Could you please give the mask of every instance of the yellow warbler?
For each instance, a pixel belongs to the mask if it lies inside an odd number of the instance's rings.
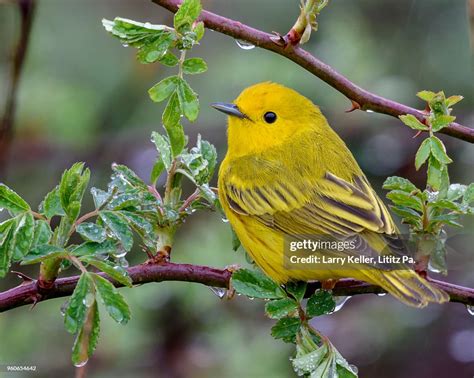
[[[430,302],[446,302],[449,298],[446,293],[434,287],[407,266],[394,260],[391,264],[375,264],[364,259],[352,265],[323,264],[323,258],[348,256],[377,258],[381,256],[403,256],[405,252],[403,243],[399,240],[398,231],[388,211],[371,186],[346,145],[330,127],[318,107],[309,100],[295,91],[278,84],[266,82],[245,89],[232,104],[214,103],[213,107],[229,115],[228,124],[228,151],[219,171],[219,197],[227,217],[244,247],[259,267],[270,277],[281,284],[298,280],[309,281],[313,280],[328,281],[346,277],[350,277],[378,285],[406,304],[422,308]],[[303,235],[355,242],[356,249],[336,253],[325,245],[323,249],[316,249],[311,268],[300,265],[291,266],[285,238],[304,239]]]

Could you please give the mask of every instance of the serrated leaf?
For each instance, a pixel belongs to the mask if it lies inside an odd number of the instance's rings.
[[[59,193],[61,205],[68,217],[75,220],[79,214],[83,196],[89,182],[90,177],[90,173],[89,169],[84,169],[84,163],[75,163],[71,168],[63,173],[59,187]]]
[[[13,239],[14,235],[13,231],[16,226],[16,219],[10,219],[0,223],[0,277],[4,277],[8,271],[11,263],[12,251],[11,244],[13,243]]]
[[[46,196],[42,204],[43,213],[46,217],[46,218],[50,219],[54,216],[65,216],[66,214],[61,206],[61,202],[59,194],[59,185],[46,195]]]
[[[474,183],[470,183],[472,184],[469,184],[464,193],[462,202],[466,204],[472,204],[470,203],[474,202]]]
[[[12,259],[15,261],[19,261],[29,252],[31,245],[33,241],[34,233],[35,222],[33,217],[31,213],[28,212],[18,216],[17,217],[16,227],[14,231],[14,242],[12,246],[13,249],[12,254]]]
[[[429,102],[435,97],[436,93],[435,93],[431,91],[424,90],[417,93],[417,96],[423,100]]]
[[[177,92],[180,105],[184,115],[189,121],[193,122],[197,119],[199,112],[199,102],[197,94],[194,92],[186,81],[180,78],[177,85]]]
[[[117,212],[109,211],[99,211],[99,216],[115,238],[119,240],[126,251],[130,251],[133,245],[133,235],[131,230],[128,224],[126,219]]]
[[[160,134],[156,132],[153,132],[152,135],[151,139],[152,141],[155,145],[158,152],[159,153],[165,167],[167,171],[168,170],[170,169],[172,160],[171,148],[169,142]]]
[[[111,192],[107,192],[103,190],[93,187],[90,191],[93,198],[94,204],[96,209],[100,208],[109,200],[112,195],[112,193]]]
[[[77,335],[73,346],[72,355],[72,362],[77,366],[82,366],[92,355],[97,345],[100,331],[100,320],[97,302],[94,300],[92,305],[87,308],[84,324]]]
[[[403,115],[399,116],[399,119],[406,125],[413,129],[418,130],[426,131],[429,130],[428,126],[427,126],[419,121],[414,115],[408,114],[407,115]]]
[[[178,10],[175,14],[174,19],[174,25],[175,29],[181,32],[182,31],[191,30],[191,25],[195,22],[199,15],[201,11],[201,5],[200,0],[184,0],[181,4]]]
[[[90,241],[99,243],[103,242],[106,238],[106,229],[101,226],[97,224],[88,222],[83,222],[77,226],[76,230],[86,241]]]
[[[417,226],[421,226],[422,218],[421,214],[420,214],[414,210],[408,207],[402,206],[392,206],[391,208],[393,212],[403,218],[401,223],[406,223],[411,224]]]
[[[462,197],[466,191],[467,187],[468,186],[456,183],[455,184],[451,184],[448,189],[446,199],[450,201],[454,201],[457,200]]]
[[[332,296],[328,291],[324,290],[317,290],[308,300],[307,304],[306,311],[307,316],[312,317],[328,314],[334,311],[335,307],[335,302]]]
[[[51,229],[49,223],[41,219],[35,222],[34,234],[33,241],[31,246],[31,250],[41,245],[46,244],[49,242],[53,234]]]
[[[24,256],[21,262],[21,265],[26,265],[35,264],[43,261],[50,258],[64,257],[64,258],[68,256],[67,252],[63,248],[52,245],[44,244],[38,246],[30,251],[26,256]]]
[[[86,242],[72,249],[71,252],[76,256],[102,255],[112,254],[117,250],[117,246],[115,241],[108,239],[101,243],[91,242]]]
[[[124,183],[129,187],[137,189],[148,192],[148,188],[145,182],[132,170],[128,167],[124,165],[112,163],[112,168],[117,177]]]
[[[432,130],[434,132],[436,132],[447,126],[451,123],[456,119],[456,117],[451,115],[443,114],[444,115],[439,115],[434,118],[431,122]]]
[[[309,352],[299,355],[295,358],[291,359],[293,367],[296,373],[300,376],[313,373],[327,355],[328,353],[328,348],[326,344],[324,344]],[[312,375],[310,377],[314,378]]]
[[[172,53],[168,51],[168,52],[163,55],[158,61],[162,64],[171,67],[175,66],[179,63],[179,59]]]
[[[446,99],[446,103],[448,107],[450,107],[454,105],[464,99],[464,97],[459,95],[453,95],[455,96],[451,96]]]
[[[433,208],[445,209],[446,210],[460,211],[461,209],[459,205],[451,201],[446,199],[441,199],[443,200],[438,200],[430,203],[430,206]]]
[[[267,277],[262,273],[258,271],[253,271],[246,269],[240,269],[232,274],[232,283],[233,287],[238,293],[246,295],[249,297],[268,299],[274,299],[285,298],[286,294],[279,285]]]
[[[159,102],[163,101],[172,95],[176,88],[178,81],[179,80],[177,76],[171,76],[162,80],[151,88],[150,88],[148,92],[151,99],[155,102]]]
[[[268,317],[275,319],[279,319],[287,316],[294,312],[298,310],[298,304],[294,299],[290,298],[279,299],[270,301],[265,304],[265,312]]]
[[[285,286],[285,288],[286,292],[290,294],[298,301],[302,301],[306,292],[307,284],[306,282],[302,281],[291,281],[293,282],[288,282]]]
[[[387,198],[391,200],[395,204],[401,206],[406,206],[421,212],[423,211],[423,209],[421,201],[418,197],[410,195],[410,194],[403,191],[397,190],[393,190],[387,194]]]
[[[139,50],[137,54],[137,58],[141,63],[146,64],[154,63],[163,57],[172,45],[175,37],[174,33],[166,31],[163,31],[158,37],[151,40],[143,45]]]
[[[419,148],[416,154],[415,159],[415,168],[418,170],[426,161],[429,157],[431,153],[431,140],[430,138],[426,138],[422,143]]]
[[[15,192],[4,184],[0,182],[0,208],[6,209],[13,215],[30,210],[30,206]]]
[[[99,293],[109,315],[117,322],[121,324],[126,324],[130,319],[130,310],[128,305],[123,297],[115,287],[109,281],[102,277],[96,274],[93,274],[95,285]]]
[[[439,161],[432,156],[431,156],[428,163],[427,179],[427,183],[432,189],[436,191],[441,189],[440,188],[442,183],[442,175],[443,167],[439,162]]]
[[[153,225],[143,216],[139,214],[128,211],[121,210],[120,212],[127,220],[132,228],[134,228],[139,234],[143,234],[145,235],[149,234],[153,232]]]
[[[383,188],[387,190],[399,190],[410,193],[417,191],[418,189],[416,186],[407,179],[402,177],[392,176],[393,177],[388,177],[383,184]]]
[[[98,260],[95,258],[87,256],[88,257],[82,257],[81,261],[94,266],[101,271],[105,273],[112,279],[127,287],[132,287],[132,281],[126,269],[118,265],[113,265],[107,261]]]
[[[271,335],[276,339],[281,339],[285,342],[290,343],[295,343],[296,335],[300,328],[301,322],[299,318],[289,317],[284,317],[286,318],[279,319],[277,323],[272,327],[271,331]]]
[[[196,23],[193,30],[196,36],[196,41],[199,42],[203,37],[205,33],[205,29],[204,24],[201,20],[200,22]]]
[[[78,333],[82,327],[86,318],[87,310],[88,298],[85,297],[89,294],[94,295],[94,283],[92,280],[90,273],[82,273],[72,295],[69,300],[69,302],[64,315],[65,328],[69,333],[74,334]]]
[[[159,155],[153,167],[150,176],[151,185],[156,187],[156,184],[159,178],[165,169],[165,166],[162,159],[161,158]]]
[[[183,72],[186,74],[199,74],[204,72],[207,71],[207,65],[205,61],[201,58],[192,58],[185,60],[183,63]]]
[[[431,144],[431,152],[434,157],[442,164],[447,164],[452,163],[452,161],[446,153],[446,150],[444,145],[441,140],[434,136],[432,136],[431,138],[430,136]]]
[[[183,126],[179,122],[181,115],[181,111],[179,102],[178,97],[175,92],[171,97],[167,105],[163,114],[163,119],[162,119],[164,127],[167,132],[169,139],[173,157],[178,156],[183,150],[186,144],[186,137],[184,133]]]

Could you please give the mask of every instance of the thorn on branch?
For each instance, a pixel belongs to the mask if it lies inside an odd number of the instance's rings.
[[[22,283],[21,285],[29,283],[34,281],[35,280],[25,274],[21,272],[17,271],[11,271],[11,273],[15,274],[18,278],[22,279]]]
[[[353,100],[351,100],[351,108],[345,111],[347,113],[348,113],[352,112],[356,110],[360,110],[362,109],[361,105],[357,102]]]

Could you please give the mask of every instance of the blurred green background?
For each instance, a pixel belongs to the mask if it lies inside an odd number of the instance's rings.
[[[162,106],[151,102],[146,90],[170,72],[159,65],[140,65],[135,59],[133,49],[123,47],[103,30],[100,19],[120,16],[141,21],[172,24],[172,14],[148,1],[100,0],[65,1],[39,0],[38,7],[19,95],[15,134],[5,173],[0,179],[35,205],[58,181],[62,171],[76,161],[85,161],[93,173],[91,185],[102,186],[107,182],[112,161],[126,164],[147,179],[156,153],[149,139],[151,132],[160,128]],[[269,333],[273,322],[263,316],[263,303],[236,296],[232,301],[220,300],[206,287],[193,284],[169,282],[122,290],[131,305],[133,318],[127,326],[117,325],[102,312],[102,333],[98,349],[86,368],[89,377],[294,377],[289,361],[294,347],[272,339]],[[305,48],[366,89],[418,108],[424,105],[414,96],[419,89],[444,90],[447,95],[462,94],[466,98],[454,109],[460,123],[474,125],[474,75],[467,3],[463,0],[332,1],[320,17],[319,28]],[[207,106],[211,102],[233,100],[248,84],[269,80],[289,85],[319,104],[335,130],[344,138],[377,191],[388,175],[404,176],[423,186],[425,173],[413,170],[414,154],[422,138],[412,139],[413,132],[388,116],[362,112],[344,113],[351,105],[346,98],[301,68],[275,54],[257,49],[243,50],[230,38],[208,30],[200,46],[191,52],[206,59],[210,71],[189,80],[199,94],[202,108],[198,122],[185,125],[192,144],[199,133],[216,145],[221,160],[226,150],[225,119]],[[339,313],[315,319],[315,326],[328,336],[349,362],[358,366],[361,377],[472,377],[474,373],[474,319],[461,304],[433,305],[423,310],[410,309],[387,296],[364,295],[350,299]],[[0,315],[0,363],[37,364],[39,377],[71,376],[75,373],[69,358],[73,338],[64,330],[60,309],[63,298],[39,304],[33,311],[21,307]],[[221,267],[235,263],[247,265],[243,252],[232,252],[230,230],[217,213],[202,213],[191,217],[178,234],[173,254],[174,261]],[[268,31],[286,32],[298,15],[298,1],[203,0],[204,8]],[[453,239],[448,281],[473,287],[473,219],[466,221],[464,232]],[[19,17],[15,4],[0,0],[0,107],[4,103],[10,56],[18,35]],[[450,168],[452,182],[474,182],[474,148],[467,143],[441,136],[455,162]],[[0,282],[1,290],[14,286],[19,281],[12,275]],[[128,256],[131,264],[143,261],[145,257],[138,249]]]

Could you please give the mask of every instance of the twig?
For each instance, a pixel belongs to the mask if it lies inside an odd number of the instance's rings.
[[[17,4],[19,8],[21,17],[21,27],[19,40],[13,54],[13,59],[9,79],[4,113],[0,123],[0,170],[4,170],[13,133],[13,128],[16,105],[17,92],[28,46],[29,39],[36,6],[36,0],[18,0]]]
[[[180,281],[200,283],[206,286],[228,288],[232,272],[226,269],[219,269],[203,266],[185,264],[164,263],[160,264],[142,264],[129,268],[128,272],[134,285],[156,282],[169,281]],[[0,293],[0,313],[22,306],[55,298],[63,297],[71,295],[77,283],[79,276],[60,278],[55,281],[51,288],[47,289],[40,288],[37,281],[25,282],[7,291]],[[383,288],[352,279],[341,279],[336,284],[333,290],[334,294],[340,296],[351,296],[371,293],[375,294],[384,293]],[[450,296],[452,302],[462,303],[466,305],[474,305],[474,289],[463,287],[433,279],[429,279],[434,285],[446,291]],[[307,296],[322,286],[318,281],[308,286]],[[117,288],[123,285],[111,280]],[[99,273],[106,278],[105,274]]]
[[[282,46],[274,41],[275,35],[269,34],[231,19],[203,10],[200,16],[206,27],[237,39],[246,41],[256,46],[272,51],[293,61],[316,76],[359,105],[361,110],[368,110],[396,117],[406,114],[412,114],[422,122],[424,118],[423,112],[421,111],[374,94],[358,86],[326,64],[321,61],[299,46]],[[474,129],[452,122],[448,127],[444,128],[439,132],[469,142],[474,144]],[[151,0],[156,4],[176,13],[181,0]]]

